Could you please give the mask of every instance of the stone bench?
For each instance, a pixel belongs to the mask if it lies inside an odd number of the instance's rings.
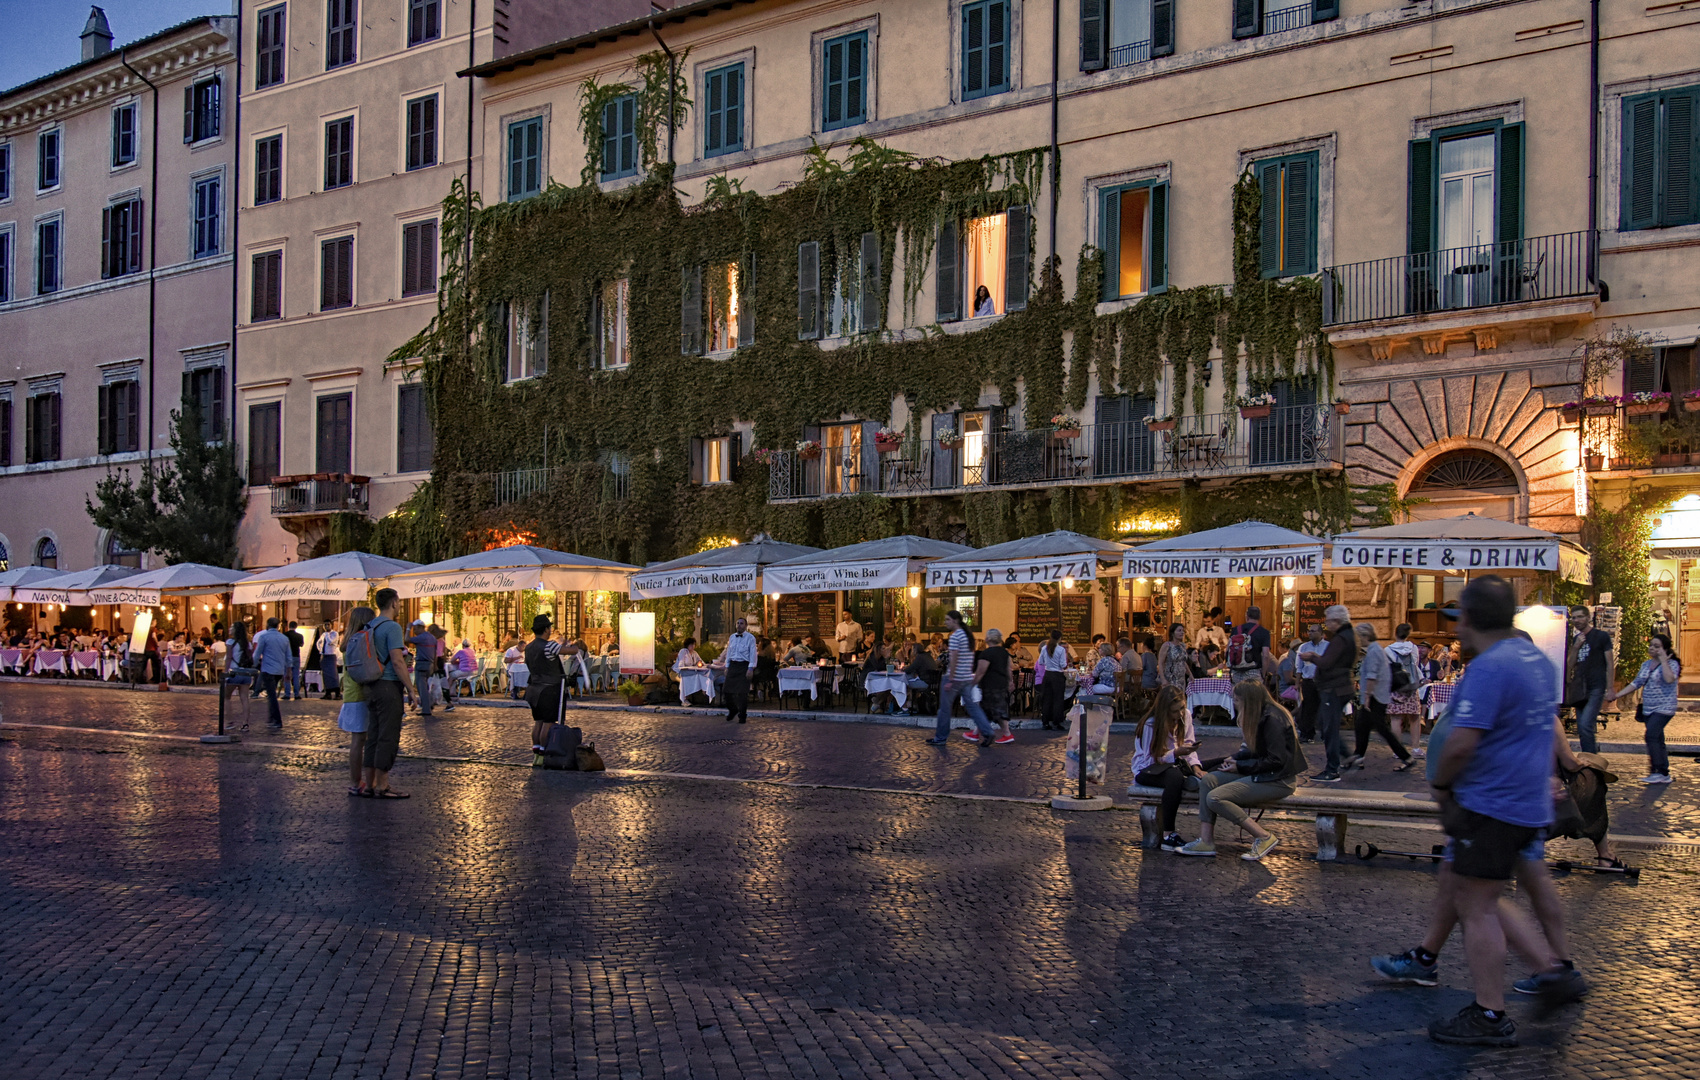
[[[1329,789],[1302,785],[1291,797],[1252,810],[1276,807],[1316,813],[1317,861],[1337,860],[1346,843],[1349,814],[1356,813],[1377,816],[1439,818],[1440,806],[1431,800],[1426,791],[1409,793]],[[1143,848],[1156,850],[1161,842],[1159,812],[1162,790],[1135,784],[1128,788],[1128,794],[1141,802],[1140,813]],[[1185,792],[1183,802],[1197,803],[1197,792]]]

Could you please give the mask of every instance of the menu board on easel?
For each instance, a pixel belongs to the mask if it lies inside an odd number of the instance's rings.
[[[1061,622],[1058,621],[1056,601],[1050,598],[1023,596],[1017,598],[1016,619],[1016,631],[1025,642],[1048,640],[1051,629],[1061,629],[1064,641],[1074,644],[1089,643],[1092,636],[1092,596],[1073,595],[1061,597]]]
[[[836,631],[838,610],[836,593],[783,594],[777,602],[778,640],[787,646],[793,638],[800,638],[806,643],[812,637],[818,636],[824,641],[832,641]]]
[[[1593,626],[1609,634],[1612,640],[1612,656],[1614,660],[1621,655],[1621,607],[1601,605],[1593,608]]]
[[[1306,633],[1311,624],[1322,624],[1325,620],[1325,612],[1328,607],[1339,603],[1337,590],[1304,590],[1297,593],[1298,602],[1297,615],[1299,632]]]

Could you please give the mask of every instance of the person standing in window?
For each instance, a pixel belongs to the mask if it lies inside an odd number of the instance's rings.
[[[974,304],[973,317],[984,317],[996,315],[995,304],[987,286],[981,283],[976,290]]]

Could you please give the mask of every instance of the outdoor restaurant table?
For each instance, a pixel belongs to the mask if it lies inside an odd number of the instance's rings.
[[[17,673],[23,657],[23,651],[19,649],[0,649],[0,671],[12,672]]]
[[[80,674],[86,671],[92,674],[99,674],[99,664],[100,656],[98,652],[93,650],[74,651],[71,655],[73,669],[75,673]]]
[[[43,674],[49,671],[65,672],[65,653],[58,650],[44,650],[38,651],[35,655],[33,663],[33,674]]]
[[[118,677],[120,673],[120,660],[114,656],[101,657],[99,669],[99,674],[102,681],[110,680]]]
[[[168,682],[174,674],[180,674],[189,679],[190,662],[190,656],[185,654],[172,655],[168,654],[163,658],[166,678]]]
[[[907,676],[902,672],[873,671],[866,674],[864,681],[864,689],[869,698],[878,693],[885,692],[891,694],[899,707],[906,707],[908,691]]]
[[[800,692],[807,691],[812,701],[818,698],[817,682],[821,669],[814,666],[786,667],[778,669],[777,676],[781,696],[787,692]]]
[[[1444,682],[1428,683],[1419,691],[1427,700],[1428,707],[1427,714],[1430,719],[1436,719],[1450,704],[1457,683]]]
[[[1189,707],[1195,710],[1203,706],[1215,706],[1225,710],[1232,714],[1235,709],[1231,680],[1227,678],[1202,678],[1192,680],[1187,689],[1187,702]]]
[[[700,691],[712,700],[716,695],[713,673],[706,667],[687,667],[678,669],[680,703],[685,705],[690,694]]]

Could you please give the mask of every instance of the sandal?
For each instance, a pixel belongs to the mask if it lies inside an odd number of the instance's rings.
[[[375,793],[372,797],[379,799],[393,800],[410,798],[410,794],[398,792],[391,789],[385,789]]]
[[[1400,772],[1404,772],[1413,768],[1417,763],[1416,758],[1412,757],[1407,759],[1402,763],[1395,767],[1394,771]]]
[[[1619,858],[1612,858],[1596,857],[1596,866],[1606,869],[1619,870],[1628,870],[1627,865]]]
[[[356,785],[348,788],[348,794],[352,797],[364,797],[366,794],[366,790],[363,785]]]

